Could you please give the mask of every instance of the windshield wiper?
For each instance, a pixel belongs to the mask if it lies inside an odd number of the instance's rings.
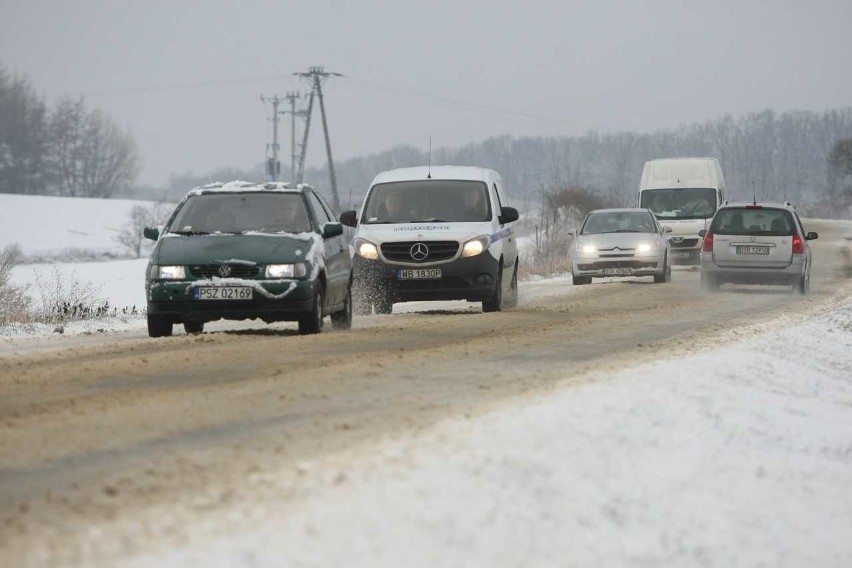
[[[202,231],[181,231],[171,230],[173,231],[169,231],[169,233],[176,234],[183,236],[209,235],[210,233]]]

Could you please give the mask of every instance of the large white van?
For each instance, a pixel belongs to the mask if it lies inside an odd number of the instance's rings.
[[[341,224],[356,227],[353,240],[354,270],[352,296],[356,313],[367,314],[372,306],[377,313],[390,313],[394,302],[422,300],[463,300],[482,302],[483,311],[498,311],[515,303],[517,299],[518,251],[513,225],[518,218],[518,211],[508,205],[504,184],[498,173],[490,169],[474,167],[436,166],[398,169],[379,173],[372,182],[360,211],[347,211],[340,215]]]
[[[672,228],[668,238],[671,248],[673,261],[680,264],[698,264],[700,260],[701,240],[698,234],[700,230],[706,230],[715,212],[725,199],[725,181],[720,164],[716,158],[669,158],[652,160],[645,163],[640,183],[638,203],[639,207],[651,209],[664,227]]]

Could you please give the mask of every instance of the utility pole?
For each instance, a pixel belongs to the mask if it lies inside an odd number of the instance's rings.
[[[296,128],[295,121],[297,114],[303,114],[299,111],[296,111],[295,106],[295,102],[297,98],[301,98],[299,92],[287,92],[285,98],[290,102],[291,128],[291,150],[290,154],[291,160],[290,178],[292,183],[297,183],[296,162],[296,137],[295,130]]]
[[[311,66],[307,72],[293,73],[298,76],[309,81],[312,85],[308,106],[301,162],[299,166],[300,180],[304,169],[304,160],[307,144],[309,128],[314,96],[316,96],[319,100],[324,132],[333,202],[333,206],[336,211],[340,211],[340,203],[328,129],[327,119],[322,90],[323,83],[331,76],[343,76],[339,73],[325,71],[323,67],[317,66]]]
[[[279,147],[278,140],[278,127],[279,115],[278,106],[285,100],[276,95],[269,97],[260,96],[261,100],[265,103],[270,102],[273,108],[273,115],[271,120],[273,124],[273,142],[271,146],[272,152],[272,156],[271,163],[267,161],[267,173],[270,178],[270,181],[274,182],[278,181],[278,175],[280,172],[280,164],[278,158]]]

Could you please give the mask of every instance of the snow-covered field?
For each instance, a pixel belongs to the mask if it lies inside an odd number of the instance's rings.
[[[498,411],[478,420],[449,420],[413,440],[387,441],[367,455],[338,457],[299,464],[306,483],[296,504],[276,501],[276,478],[246,479],[247,487],[264,487],[262,500],[238,501],[228,512],[207,523],[184,519],[189,533],[184,547],[144,555],[133,566],[539,566],[852,566],[852,304],[809,322],[696,355],[646,364],[588,384]],[[280,495],[292,494],[294,488],[281,486]]]

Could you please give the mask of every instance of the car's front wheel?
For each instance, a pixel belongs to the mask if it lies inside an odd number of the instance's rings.
[[[318,284],[314,299],[313,308],[307,313],[298,320],[299,333],[303,334],[316,334],[321,332],[323,327],[323,310],[324,292],[322,284]]]
[[[592,280],[592,276],[579,276],[572,273],[572,280],[574,285],[586,285],[591,284]]]
[[[668,258],[664,256],[663,269],[662,273],[658,275],[656,273],[654,276],[654,283],[664,283],[671,282],[671,266],[668,262]]]
[[[147,320],[148,333],[150,337],[167,337],[172,335],[173,326],[172,321],[162,316],[148,313]]]
[[[353,312],[352,305],[352,299],[351,286],[347,291],[344,301],[344,309],[331,315],[331,320],[333,329],[338,330],[346,330],[351,329]]]
[[[501,310],[503,306],[502,283],[502,266],[498,271],[498,272],[494,291],[489,299],[482,302],[482,312],[496,312]],[[502,259],[500,264],[502,265]]]
[[[199,334],[203,332],[204,328],[204,322],[186,322],[183,324],[185,330],[187,334]]]

